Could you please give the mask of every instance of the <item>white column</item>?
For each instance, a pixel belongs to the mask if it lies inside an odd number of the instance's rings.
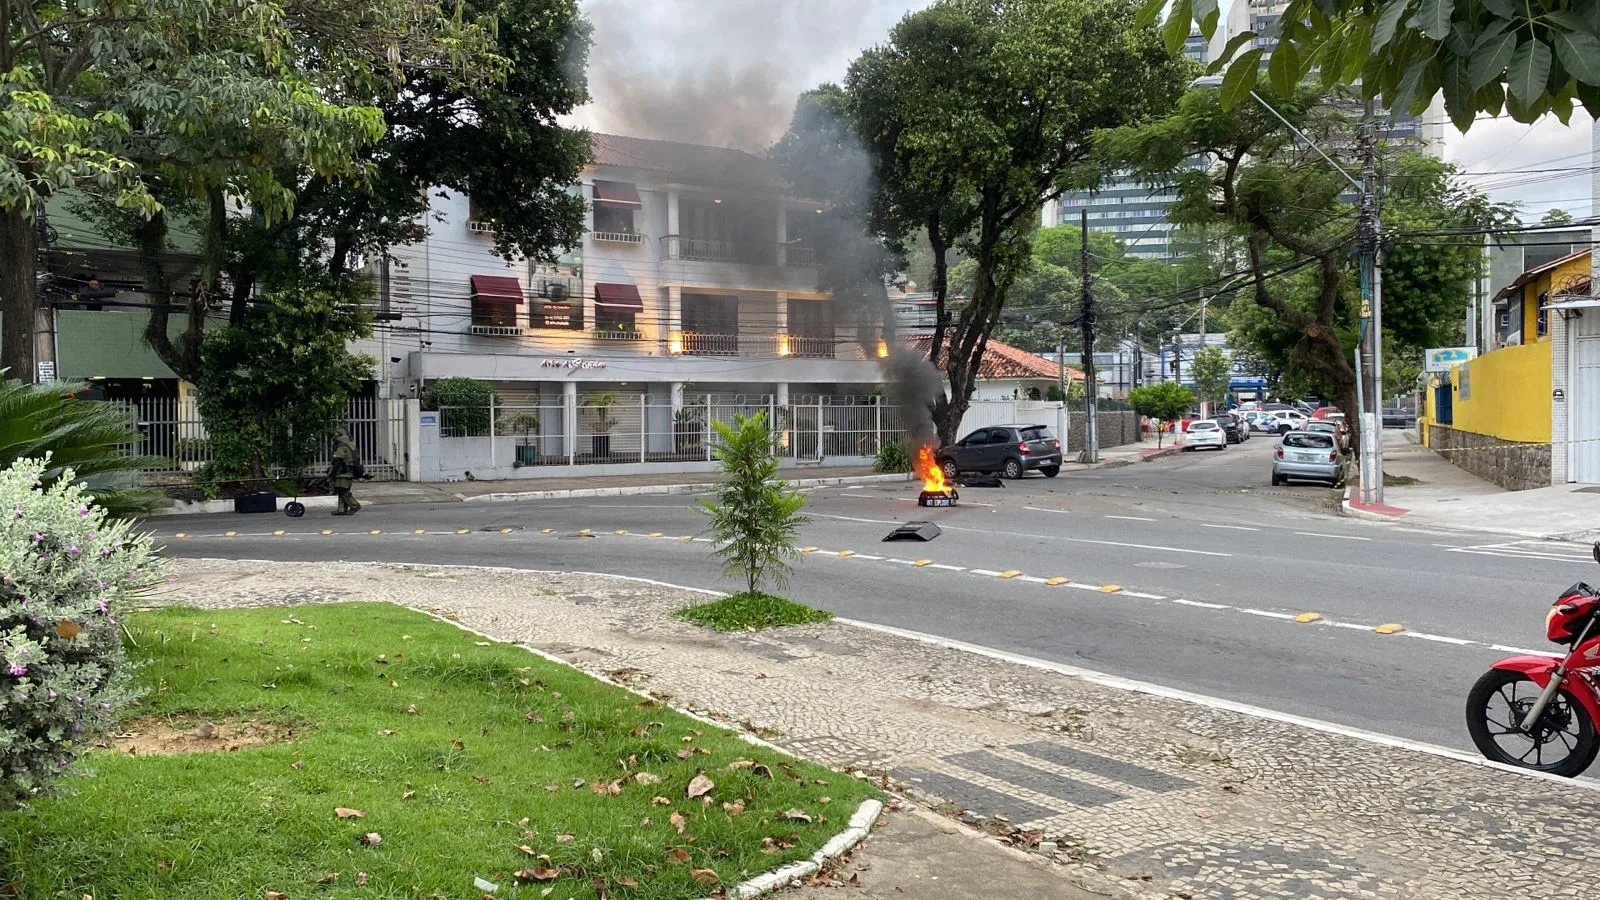
[[[682,322],[682,287],[677,285],[670,285],[667,289],[667,304],[666,327],[669,353],[673,351],[671,343],[674,332],[680,333],[681,340]],[[680,345],[677,349],[680,353],[682,349]]]
[[[680,218],[679,193],[675,190],[667,190],[667,235],[675,236],[680,234]]]
[[[781,417],[787,412],[789,405],[789,383],[785,382],[776,383],[774,421],[770,427],[776,428],[784,424]],[[781,456],[792,455],[790,451],[793,445],[790,427],[784,426],[779,434],[778,443]]]
[[[788,240],[787,233],[787,222],[786,207],[784,203],[780,201],[778,207],[776,235],[777,247],[776,261],[778,266],[782,267],[787,265],[786,245]]]
[[[406,450],[405,463],[406,480],[414,483],[421,481],[421,450],[420,399],[408,398],[400,401],[404,409],[403,418],[405,425]]]
[[[564,443],[569,463],[574,464],[578,438],[578,386],[576,382],[570,380],[563,383]]]
[[[674,414],[684,406],[684,382],[673,382],[671,385],[671,404]]]
[[[778,344],[775,349],[787,351],[782,355],[794,356],[796,349],[791,339],[789,324],[787,293],[779,290],[775,295],[775,340]]]

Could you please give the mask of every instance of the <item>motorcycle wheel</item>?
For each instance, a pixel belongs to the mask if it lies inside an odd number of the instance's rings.
[[[284,512],[287,517],[294,518],[299,518],[303,516],[305,512],[305,508],[303,504],[297,501],[290,501],[284,505]]]
[[[1540,721],[1531,732],[1522,730],[1517,723],[1539,696],[1541,689],[1525,674],[1508,670],[1492,669],[1479,678],[1469,693],[1466,710],[1468,729],[1476,748],[1489,760],[1566,777],[1574,777],[1587,770],[1600,750],[1600,738],[1586,709],[1571,692],[1563,688],[1552,699]]]

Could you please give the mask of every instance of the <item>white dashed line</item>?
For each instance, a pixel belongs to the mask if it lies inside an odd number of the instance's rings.
[[[950,571],[960,572],[967,571],[966,567],[957,566],[945,564],[934,563],[926,568],[932,568]]]
[[[1262,529],[1252,527],[1231,525],[1200,523],[1200,527],[1219,529],[1237,530],[1254,532]]]
[[[1246,608],[1240,607],[1238,611],[1246,614],[1277,619],[1291,620],[1296,617],[1291,614],[1279,612]]]
[[[1153,518],[1130,516],[1107,515],[1103,518],[1111,519],[1135,521],[1152,522],[1158,521]]]
[[[1419,639],[1455,645],[1477,645],[1479,642],[1472,640],[1418,632],[1407,631],[1401,633],[1406,636]]]
[[[1024,509],[1034,511],[1061,514],[1070,514],[1070,511],[1066,510],[1050,509],[1025,506]]]
[[[1048,584],[1048,579],[1036,576],[1024,575],[1019,575],[1013,580],[1037,584]]]
[[[863,560],[880,561],[884,560],[884,557],[865,554],[855,554],[854,558]]]
[[[1499,652],[1509,653],[1521,655],[1532,655],[1545,656],[1555,658],[1560,658],[1562,654],[1541,650],[1534,650],[1498,644],[1490,644],[1489,649]]]
[[[987,576],[997,577],[1003,574],[1002,572],[984,569],[974,568],[969,570],[971,574]]]
[[[1295,531],[1296,535],[1348,540],[1361,541],[1371,541],[1373,538],[1367,537],[1322,533]]]
[[[1198,550],[1123,542],[1064,537],[1059,535],[1050,535],[997,531],[986,529],[952,526],[944,526],[946,530],[971,532],[1002,536],[1025,537],[1085,544],[1111,546],[1164,552],[1222,557],[1234,557],[1232,553]]]
[[[1218,604],[1192,600],[1181,598],[1174,598],[1171,602],[1178,604],[1213,610],[1220,610],[1232,608],[1224,604]]]
[[[1134,591],[1122,591],[1121,593],[1126,596],[1144,599],[1155,600],[1159,601],[1168,599],[1166,596]]]

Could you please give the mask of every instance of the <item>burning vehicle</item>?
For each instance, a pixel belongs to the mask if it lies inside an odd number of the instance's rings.
[[[947,481],[944,471],[938,463],[931,445],[925,444],[918,449],[916,469],[922,480],[922,489],[918,496],[918,505],[922,507],[951,507],[956,505],[959,496],[954,486]]]

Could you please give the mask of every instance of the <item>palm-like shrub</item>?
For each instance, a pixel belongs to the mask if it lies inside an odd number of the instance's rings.
[[[126,517],[149,512],[165,503],[159,491],[140,487],[142,471],[159,463],[158,459],[130,454],[126,448],[140,444],[141,437],[124,410],[109,403],[76,399],[65,395],[60,385],[28,385],[14,379],[0,380],[0,470],[21,459],[47,460],[40,476],[45,487],[54,484],[68,473],[85,488],[94,504],[113,516]]]

